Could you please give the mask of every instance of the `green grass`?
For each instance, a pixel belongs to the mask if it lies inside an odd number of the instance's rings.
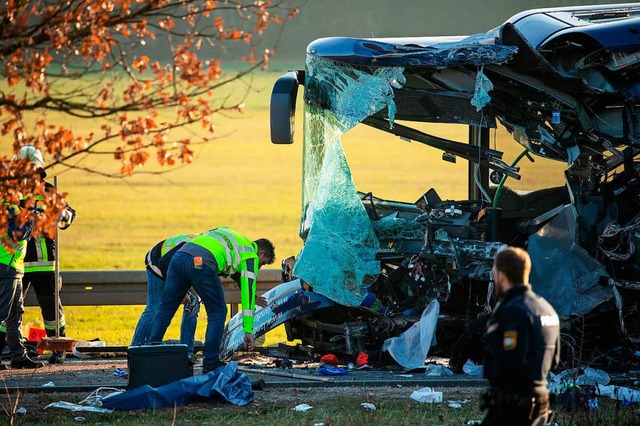
[[[65,308],[66,325],[67,335],[77,340],[91,340],[95,338],[99,338],[111,346],[128,345],[132,339],[135,327],[145,306],[74,306]],[[25,334],[30,323],[43,329],[43,324],[39,308],[35,307],[26,307],[23,319],[23,327]],[[165,339],[179,339],[180,331],[180,323],[182,316],[182,307],[180,307],[165,335]],[[268,345],[286,341],[284,326],[280,326],[266,334],[263,345]],[[204,307],[200,313],[195,336],[197,340],[204,341],[207,321]]]
[[[395,398],[370,396],[366,388],[353,388],[352,396],[340,398],[328,398],[310,403],[314,408],[304,413],[292,411],[292,407],[304,401],[304,390],[296,390],[290,401],[266,402],[259,401],[244,407],[235,407],[223,404],[202,402],[174,409],[122,412],[115,412],[111,414],[73,413],[67,411],[49,410],[16,417],[16,425],[56,424],[63,425],[78,424],[72,419],[77,416],[85,417],[87,423],[130,425],[149,424],[172,424],[173,420],[178,425],[268,425],[277,424],[281,426],[311,425],[322,422],[326,425],[463,425],[469,420],[483,419],[483,413],[478,410],[476,393],[465,395],[472,400],[460,409],[448,408],[446,402],[442,404],[420,404],[409,399],[410,388],[399,388]],[[633,425],[640,421],[636,406],[624,407],[618,403],[600,398],[600,410],[596,413],[575,412],[571,413],[560,412],[556,420],[563,426],[620,425]],[[359,405],[363,402],[376,404],[377,411],[366,411]],[[261,399],[268,401],[273,392],[280,392],[273,389],[261,392]],[[452,398],[445,387],[445,398]]]
[[[268,237],[274,241],[278,260],[297,253],[303,245],[297,235],[301,201],[302,112],[299,103],[295,144],[286,146],[271,145],[269,137],[269,95],[274,81],[282,72],[257,73],[250,83],[253,88],[246,100],[246,113],[215,117],[217,140],[195,147],[196,158],[193,164],[162,175],[141,175],[123,179],[113,179],[57,168],[49,175],[59,174],[60,188],[68,193],[67,200],[79,212],[74,225],[60,234],[61,269],[68,270],[143,269],[143,255],[157,242],[174,234],[203,231],[216,226],[227,225],[253,238]],[[359,125],[343,137],[344,145],[357,188],[389,199],[413,201],[431,187],[436,188],[443,199],[465,198],[467,163],[450,164],[441,160],[441,152],[416,143],[406,143],[390,135]],[[67,313],[70,334],[77,338],[101,337],[111,343],[123,343],[129,339],[142,307],[117,307],[81,308],[69,307]],[[509,184],[522,189],[531,189],[562,184],[565,165],[536,158],[536,165],[522,161],[522,182],[510,180]],[[523,149],[504,131],[499,131],[491,136],[496,147],[505,151],[505,161],[510,162]],[[467,139],[467,127],[453,125],[420,125],[421,130],[462,141]],[[116,170],[119,163],[106,155],[85,159],[84,165]],[[69,124],[76,131],[98,131],[100,122],[77,120]],[[25,316],[25,322],[34,322],[40,315],[31,307]],[[11,140],[4,139],[0,145],[3,152],[9,149]],[[66,118],[51,115],[52,122],[68,122]],[[161,170],[152,160],[146,170]],[[175,321],[168,335],[177,335]],[[238,93],[244,93],[245,85],[240,85]],[[198,330],[201,339],[204,320]]]

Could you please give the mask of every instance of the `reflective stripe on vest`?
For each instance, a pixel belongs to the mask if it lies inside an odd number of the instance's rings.
[[[48,257],[48,252],[45,238],[36,238],[35,244],[36,251],[37,261],[24,262],[24,273],[35,272],[44,272],[55,271],[55,266],[54,261],[50,261]]]
[[[236,238],[235,231],[226,228],[218,228],[207,231],[195,238],[191,242],[208,250],[215,256],[221,256],[220,261],[224,261],[225,265],[218,264],[220,271],[226,274],[230,274],[236,271],[242,261],[247,257],[257,257],[257,250],[247,238],[238,233]],[[241,241],[245,240],[249,245],[238,243],[238,237]]]
[[[257,277],[255,273],[250,271],[242,271],[240,275],[254,280],[257,280]]]
[[[166,239],[162,245],[160,254],[163,256],[170,251],[176,246],[185,241],[189,241],[200,234],[180,234],[182,235],[177,235]]]

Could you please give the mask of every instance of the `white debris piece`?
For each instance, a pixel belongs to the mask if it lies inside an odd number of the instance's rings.
[[[600,395],[608,397],[613,399],[618,400],[629,402],[640,402],[640,391],[624,387],[611,385],[607,386],[602,385],[598,385],[598,390]]]
[[[586,385],[591,386],[602,385],[607,386],[610,382],[610,376],[605,371],[597,369],[589,368],[585,368],[583,374],[576,378],[575,385]]]
[[[114,411],[112,410],[98,407],[86,406],[71,403],[63,401],[59,401],[50,404],[45,407],[45,409],[50,408],[58,408],[65,409],[76,412],[83,412],[106,413],[111,413]]]
[[[443,393],[436,391],[429,387],[424,388],[420,389],[413,392],[410,397],[415,400],[422,403],[442,403],[443,397]]]
[[[72,351],[73,355],[78,358],[85,359],[92,358],[91,354],[81,352],[78,348],[89,348],[102,347],[106,347],[106,341],[79,341],[74,344]]]
[[[55,387],[55,386],[54,382],[50,381],[42,385],[42,387]]]
[[[376,406],[374,404],[368,403],[361,403],[361,406],[366,410],[370,410],[374,411],[376,410]]]
[[[426,376],[433,376],[442,377],[453,376],[454,374],[451,370],[440,364],[429,364],[431,365],[427,365],[425,372]]]
[[[387,339],[383,344],[382,351],[388,351],[395,361],[406,369],[410,370],[423,367],[429,350],[434,341],[435,332],[440,308],[438,301],[434,299],[425,309],[422,314],[420,321],[414,324],[399,336]]]
[[[562,371],[556,375],[550,373],[549,376],[548,388],[551,393],[559,393],[563,392],[568,384],[581,386],[582,385],[593,386],[602,385],[607,386],[610,382],[610,376],[605,371],[588,367],[582,367],[578,368],[574,368]]]
[[[16,414],[25,415],[27,414],[27,410],[23,407],[21,407],[16,410]]]
[[[306,412],[312,409],[313,407],[307,404],[300,404],[293,408],[294,411],[299,412]]]

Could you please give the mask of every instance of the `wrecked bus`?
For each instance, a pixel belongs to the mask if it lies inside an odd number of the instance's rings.
[[[436,303],[434,353],[448,357],[468,324],[491,310],[493,289],[490,274],[493,256],[507,244],[525,247],[533,261],[531,281],[563,318],[563,348],[609,365],[627,360],[639,341],[640,253],[635,250],[640,240],[640,116],[640,3],[617,5],[543,9],[522,12],[491,31],[471,36],[380,39],[332,38],[319,39],[308,45],[305,70],[288,72],[275,83],[271,101],[271,139],[275,144],[292,143],[297,87],[304,86],[303,189],[300,235],[305,245],[297,257],[283,261],[283,284],[267,293],[268,307],[255,313],[257,336],[284,322],[289,340],[298,339],[319,353],[329,351],[353,355],[382,348],[421,319],[426,308]],[[360,124],[442,151],[443,160],[469,162],[469,196],[467,200],[441,200],[436,187],[428,190],[418,201],[387,201],[355,189],[341,143],[341,135]],[[509,179],[520,179],[518,162],[534,155],[567,163],[565,185],[523,193],[509,189]],[[469,143],[450,140],[415,129],[410,122],[451,123],[469,125]],[[500,151],[489,148],[489,129],[503,125],[523,151],[510,165],[505,162]],[[228,356],[243,345],[239,318],[233,318],[227,327],[222,353]]]

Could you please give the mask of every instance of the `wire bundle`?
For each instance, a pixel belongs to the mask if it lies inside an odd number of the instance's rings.
[[[640,230],[640,218],[639,216],[626,226],[623,227],[614,222],[609,223],[605,228],[603,232],[598,238],[598,245],[600,250],[610,259],[618,261],[625,261],[630,259],[635,253],[635,244],[633,243],[632,236],[636,231]]]

